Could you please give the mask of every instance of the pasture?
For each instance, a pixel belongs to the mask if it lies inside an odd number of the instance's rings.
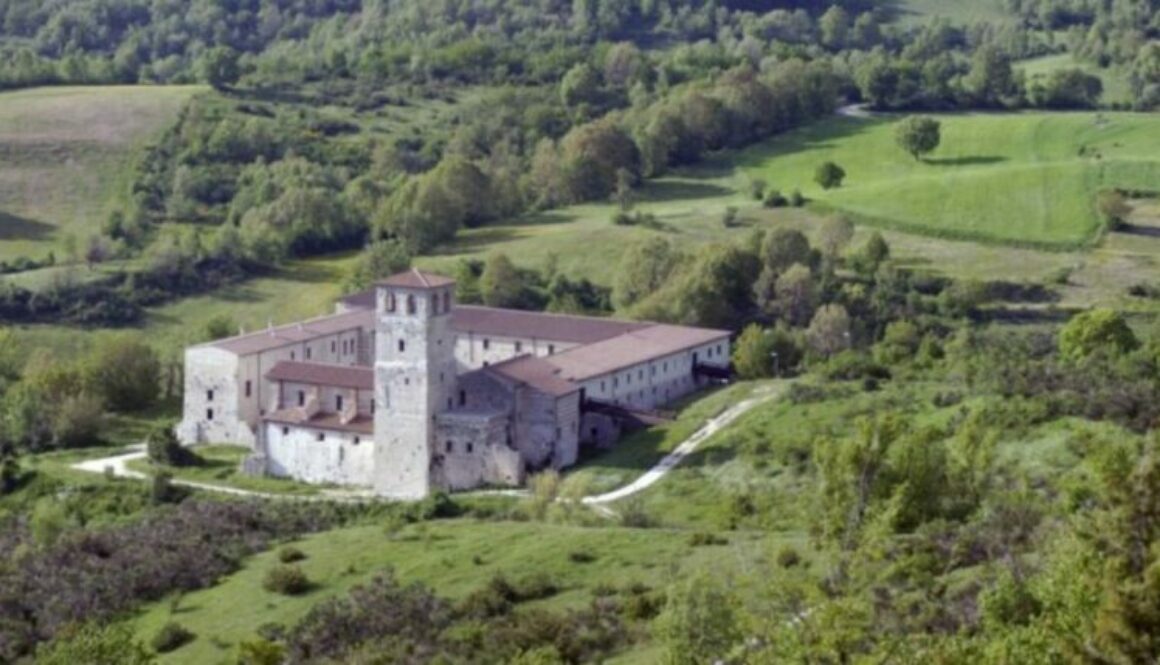
[[[65,260],[66,237],[71,236],[82,250],[84,241],[127,196],[131,180],[131,168],[136,152],[177,117],[177,112],[190,96],[203,89],[197,86],[110,86],[102,87],[51,87],[0,93],[0,260],[27,257],[40,260],[53,250],[58,260]]]
[[[1160,118],[1144,114],[1113,113],[942,114],[942,146],[923,160],[917,161],[894,144],[894,115],[867,119],[836,117],[790,133],[740,153],[736,163],[753,178],[761,178],[783,191],[798,188],[818,207],[842,212],[870,225],[933,236],[1051,249],[1072,249],[1087,246],[1099,237],[1101,224],[1095,203],[1099,190],[1115,187],[1153,191],[1160,186]],[[827,161],[837,162],[847,173],[844,185],[827,191],[812,181],[815,168]]]

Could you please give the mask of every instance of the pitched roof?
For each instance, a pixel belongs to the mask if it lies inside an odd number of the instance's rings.
[[[339,414],[327,412],[319,412],[312,417],[306,418],[300,408],[290,408],[273,412],[264,416],[264,420],[268,422],[325,430],[358,433],[356,434],[374,435],[374,418],[361,414],[348,422],[343,422]]]
[[[655,359],[674,354],[729,337],[729,331],[660,324],[653,325],[591,344],[576,347],[544,359],[560,370],[559,377],[573,381],[580,381],[617,371]]]
[[[371,328],[374,324],[374,311],[361,309],[340,314],[330,315],[297,323],[288,324],[256,332],[210,342],[208,345],[230,351],[239,355],[247,355],[310,340],[322,336],[360,328]]]
[[[523,355],[506,361],[488,366],[482,370],[505,378],[520,384],[526,384],[539,391],[554,396],[559,397],[579,391],[579,386],[560,377],[560,370],[553,364],[544,359],[531,355]]]
[[[408,271],[399,273],[378,282],[379,285],[386,286],[409,288],[436,288],[450,285],[455,283],[454,279],[441,275],[422,271],[417,268],[413,268]]]
[[[286,361],[282,361],[275,364],[265,375],[269,380],[363,390],[373,390],[373,370],[369,367]]]
[[[452,328],[457,332],[512,337],[519,337],[579,344],[588,344],[621,335],[634,330],[645,328],[653,324],[586,316],[580,316],[463,305],[459,305],[452,308]]]

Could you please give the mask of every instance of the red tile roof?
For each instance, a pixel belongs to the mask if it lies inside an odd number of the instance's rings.
[[[452,328],[459,333],[471,333],[502,337],[525,338],[576,344],[588,344],[610,338],[647,327],[654,324],[618,320],[606,318],[503,309],[477,306],[459,305],[452,308]]]
[[[421,271],[416,267],[408,271],[399,273],[377,283],[383,286],[410,288],[436,288],[451,285],[455,283],[454,279],[438,274]]]
[[[574,381],[580,381],[621,370],[662,357],[668,356],[716,341],[725,341],[730,335],[729,331],[660,324],[655,324],[648,327],[588,345],[576,347],[544,359],[559,369],[561,378]]]
[[[531,355],[524,355],[503,362],[488,366],[482,370],[502,377],[520,384],[526,384],[541,392],[558,397],[570,394],[579,391],[579,386],[560,377],[560,371],[556,366],[544,359]]]
[[[338,413],[320,412],[309,418],[304,418],[301,409],[291,408],[276,411],[265,416],[265,420],[269,422],[315,429],[348,432],[369,435],[374,435],[374,421],[373,417],[362,415],[357,416],[351,421],[343,423]]]
[[[276,381],[298,383],[363,390],[373,390],[373,369],[365,366],[349,366],[315,363],[280,361],[265,374],[267,378]]]
[[[373,310],[356,310],[276,327],[256,332],[210,342],[209,346],[223,349],[239,355],[247,355],[307,341],[326,335],[330,335],[350,330],[374,328],[374,314]]]

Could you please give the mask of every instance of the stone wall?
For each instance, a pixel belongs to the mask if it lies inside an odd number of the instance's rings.
[[[183,445],[193,445],[201,443],[228,443],[253,447],[256,441],[254,424],[240,417],[239,406],[238,358],[235,354],[210,346],[200,346],[187,349],[185,355],[185,369],[183,407],[183,419],[177,428],[176,434]]]
[[[265,423],[265,450],[267,473],[274,476],[292,478],[309,483],[331,483],[367,487],[373,484],[373,455],[374,443],[371,435],[358,433],[316,429],[275,423]]]
[[[524,466],[520,453],[506,444],[509,421],[505,414],[492,412],[480,413],[463,411],[439,414],[436,428],[437,450],[433,458],[433,476],[438,487],[449,490],[464,490],[486,485],[519,485],[523,482]]]

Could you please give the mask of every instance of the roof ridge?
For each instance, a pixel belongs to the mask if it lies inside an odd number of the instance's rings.
[[[428,288],[431,286],[429,281],[426,276],[417,266],[413,266],[412,269],[413,273],[417,276],[424,287]]]

